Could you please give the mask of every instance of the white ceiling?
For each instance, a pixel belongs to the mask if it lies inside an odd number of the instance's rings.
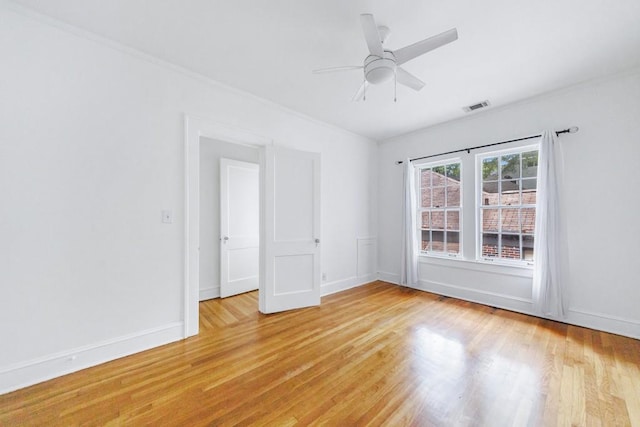
[[[125,0],[15,0],[24,6],[204,75],[228,85],[254,94],[317,119],[377,140],[381,140],[465,115],[461,107],[487,99],[496,107],[576,83],[640,65],[640,0],[634,0],[439,0]],[[396,49],[454,27],[458,28],[459,40],[407,63],[403,67],[427,83],[419,93],[398,85],[398,102],[393,103],[393,82],[369,87],[365,103],[350,101],[363,79],[361,70],[319,75],[310,72],[317,68],[345,65],[361,65],[367,53],[358,14],[373,13],[378,24],[390,27],[391,33],[385,48]]]

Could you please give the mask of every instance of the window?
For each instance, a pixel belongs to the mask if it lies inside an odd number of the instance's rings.
[[[533,251],[535,222],[537,182],[538,151],[536,147],[528,147],[514,150],[478,155],[479,189],[478,212],[480,229],[478,233],[479,250],[478,257],[485,260],[532,262],[534,255]]]
[[[461,238],[460,234],[461,218],[461,161],[455,161],[444,164],[417,165],[419,189],[418,223],[421,236],[421,252],[431,255],[440,255],[457,256],[461,255],[460,244]]]

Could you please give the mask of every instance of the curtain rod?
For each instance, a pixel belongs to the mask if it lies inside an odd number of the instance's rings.
[[[540,134],[519,138],[494,143],[477,146],[440,153],[416,158],[409,159],[410,162],[435,157],[462,152],[467,152],[468,154],[472,150],[493,146],[514,142],[537,138],[541,137],[542,135]],[[556,131],[556,135],[558,136],[565,133],[576,133],[580,129],[576,126],[559,131]],[[402,164],[404,161],[396,161],[396,164]]]

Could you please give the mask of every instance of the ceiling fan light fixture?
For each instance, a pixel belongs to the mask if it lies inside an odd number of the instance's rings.
[[[382,57],[371,55],[365,59],[364,69],[365,79],[372,84],[379,84],[391,80],[394,76],[396,67],[395,58],[391,52],[385,51]]]

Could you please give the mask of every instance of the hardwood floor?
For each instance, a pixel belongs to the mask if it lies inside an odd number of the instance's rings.
[[[529,426],[640,425],[640,341],[377,282],[324,298],[320,307],[264,316],[257,312],[257,292],[222,300],[210,300],[200,304],[201,332],[198,336],[101,365],[8,394],[0,396],[0,426],[29,425],[276,425],[312,425]]]

